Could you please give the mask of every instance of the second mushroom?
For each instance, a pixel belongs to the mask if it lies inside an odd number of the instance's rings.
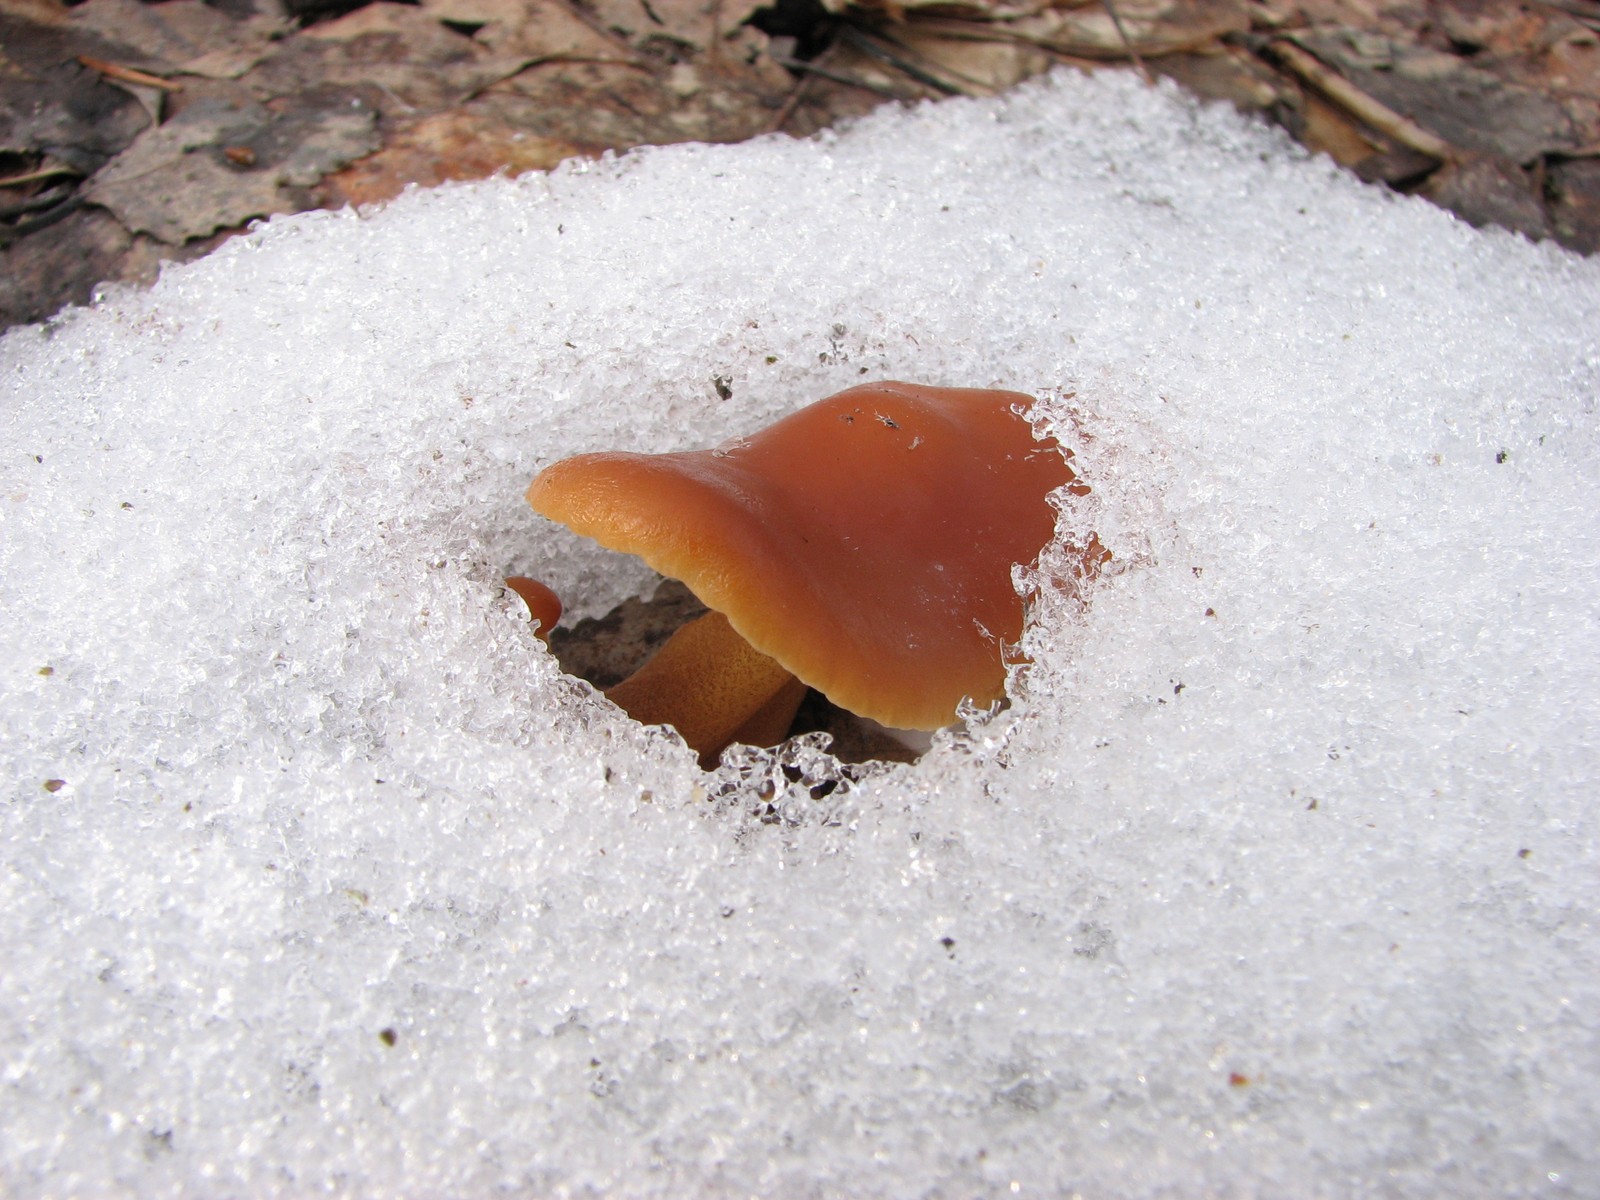
[[[1034,563],[1054,532],[1055,512],[1048,498],[1088,493],[1054,440],[1037,439],[1025,415],[1033,397],[1010,391],[935,387],[893,382],[858,386],[804,408],[759,432],[707,450],[658,454],[588,453],[556,463],[537,475],[527,494],[534,509],[613,550],[638,555],[661,574],[681,580],[712,610],[683,627],[638,671],[605,694],[639,722],[674,726],[707,767],[734,741],[766,746],[783,739],[808,685],[848,711],[890,727],[931,730],[952,722],[963,699],[986,705],[1003,697],[1008,650],[1021,636],[1025,608],[1013,582],[1013,565]],[[1092,571],[1106,554],[1092,538],[1082,561]]]

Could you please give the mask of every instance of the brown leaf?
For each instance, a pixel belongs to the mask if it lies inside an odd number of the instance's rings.
[[[81,209],[61,221],[23,239],[5,249],[0,275],[0,327],[43,319],[66,303],[86,304],[96,283],[117,275],[134,237],[110,214],[96,209]]]
[[[138,52],[123,65],[144,66],[160,71],[169,70],[192,58],[231,47],[245,23],[197,0],[169,0],[165,3],[148,5],[135,0],[89,0],[71,10],[73,26],[129,46]]]
[[[201,96],[165,125],[147,131],[87,182],[84,199],[111,210],[127,227],[175,244],[261,216],[305,207],[290,191],[316,183],[323,175],[378,147],[374,111],[340,92],[305,93],[274,112],[226,85],[213,85],[213,94]],[[238,161],[244,148],[255,156],[255,165],[247,168]]]
[[[1384,150],[1384,143],[1345,110],[1323,99],[1314,92],[1307,92],[1296,111],[1298,119],[1292,127],[1295,137],[1311,151],[1328,155],[1343,166],[1354,168]]]
[[[689,141],[736,141],[766,132],[794,87],[792,78],[768,58],[751,53],[755,40],[763,35],[744,29],[716,61],[708,56],[673,64],[669,69],[652,71],[626,65],[557,61],[533,67],[495,86],[488,95],[501,97],[515,126],[532,133],[581,145],[621,149],[641,144]]]
[[[1551,228],[1533,181],[1524,169],[1507,159],[1484,155],[1470,157],[1461,162],[1448,164],[1429,180],[1425,193],[1436,203],[1451,210],[1474,226],[1498,225],[1538,238],[1550,236]]]
[[[683,55],[672,50],[672,46],[707,51],[733,35],[753,13],[767,4],[769,0],[589,0],[588,6],[603,26],[616,31],[638,47],[657,50],[663,58],[675,59]]]
[[[12,17],[41,25],[63,25],[69,20],[69,10],[61,0],[0,0],[0,16]]]
[[[516,54],[499,55],[464,34],[452,31],[433,16],[416,7],[382,0],[334,21],[312,27],[278,45],[270,55],[241,79],[259,95],[282,96],[325,85],[369,86],[392,97],[397,112],[435,112],[458,104],[525,66],[526,59]]]
[[[394,198],[409,184],[430,186],[449,181],[483,179],[500,172],[516,175],[527,171],[549,169],[568,158],[598,154],[603,147],[583,146],[557,138],[543,137],[517,130],[505,117],[494,97],[479,97],[462,108],[429,116],[394,132],[380,149],[327,177],[320,198],[329,206],[370,203]]]
[[[585,20],[570,5],[559,0],[424,0],[423,10],[438,20],[479,26],[472,38],[498,55],[518,57],[530,63],[559,59],[598,61],[634,61],[637,56],[620,37],[610,36]]]
[[[1228,101],[1241,111],[1260,113],[1279,111],[1290,102],[1291,90],[1260,61],[1242,49],[1227,45],[1189,53],[1179,53],[1161,57],[1151,66],[1158,74],[1171,78],[1189,90],[1206,99]]]
[[[42,26],[0,14],[0,151],[26,155],[44,152],[86,174],[98,169],[109,157],[126,147],[151,121],[131,95],[75,61],[79,55],[86,54],[109,60],[136,54],[131,48],[65,25]]]
[[[1131,51],[1144,58],[1208,48],[1226,34],[1248,31],[1252,18],[1247,0],[1115,0],[1122,30],[1103,3],[1069,10],[1052,9],[1009,24],[1060,53],[1089,59],[1124,60]]]
[[[1011,20],[1040,13],[1052,9],[1068,9],[1100,4],[1100,0],[822,0],[823,5],[829,12],[840,13],[853,10],[869,14],[882,14],[896,23],[913,14],[936,15],[940,17],[974,21]]]
[[[198,0],[169,0],[160,4],[144,4],[134,0],[89,0],[71,11],[74,27],[121,41],[138,52],[131,61],[170,74],[184,73],[212,78],[235,78],[260,60],[288,29],[280,19],[265,16],[233,17]]]
[[[1583,158],[1551,164],[1547,183],[1556,235],[1566,246],[1591,255],[1600,250],[1600,158]]]
[[[1543,92],[1514,84],[1454,54],[1417,47],[1379,36],[1336,30],[1303,33],[1294,40],[1340,71],[1360,89],[1454,146],[1527,165],[1544,154],[1575,151],[1582,146],[1573,120],[1561,103]]]
[[[951,37],[948,31],[950,22],[932,30],[913,18],[904,26],[893,30],[896,41],[925,65],[944,78],[954,81],[970,94],[992,94],[1049,69],[1056,61],[1046,50],[1024,42]]]

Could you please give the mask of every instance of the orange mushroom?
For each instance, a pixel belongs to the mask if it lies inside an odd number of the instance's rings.
[[[517,576],[505,579],[505,584],[522,598],[529,611],[531,618],[537,623],[536,636],[548,643],[550,633],[562,614],[563,606],[555,592],[545,584],[527,577]]]
[[[535,510],[614,550],[638,555],[659,572],[681,580],[713,611],[680,630],[640,671],[607,694],[642,723],[672,723],[708,764],[734,739],[767,745],[782,737],[807,684],[844,709],[892,727],[927,730],[951,723],[963,698],[985,705],[1003,697],[1007,647],[1020,638],[1025,615],[1011,568],[1034,562],[1053,534],[1055,514],[1047,498],[1058,489],[1087,493],[1054,441],[1037,439],[1024,415],[1033,398],[1015,392],[884,383],[859,386],[807,407],[756,433],[708,450],[659,454],[595,453],[560,461],[538,475],[527,494]]]

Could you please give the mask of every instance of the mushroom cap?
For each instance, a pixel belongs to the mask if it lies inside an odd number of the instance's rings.
[[[1011,578],[1013,565],[1033,563],[1052,536],[1056,516],[1046,497],[1076,478],[1055,442],[1037,439],[1023,414],[1034,400],[1023,393],[891,383],[860,385],[798,411],[761,431],[708,450],[657,454],[593,453],[557,462],[536,477],[527,495],[535,510],[616,551],[636,554],[661,573],[681,580],[750,643],[845,709],[893,727],[931,729],[950,723],[964,696],[982,705],[1002,697],[1005,677],[1004,645],[1020,638],[1025,610]]]

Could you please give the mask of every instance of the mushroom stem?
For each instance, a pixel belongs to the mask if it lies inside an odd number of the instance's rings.
[[[528,577],[510,577],[505,579],[504,583],[524,600],[533,621],[537,623],[536,636],[548,644],[550,633],[562,614],[563,607],[555,592],[546,585]]]
[[[723,748],[735,741],[771,746],[783,737],[807,688],[775,660],[753,648],[734,630],[724,615],[712,610],[679,629],[642,668],[604,694],[641,724],[667,724],[676,728],[707,769],[714,766]]]

